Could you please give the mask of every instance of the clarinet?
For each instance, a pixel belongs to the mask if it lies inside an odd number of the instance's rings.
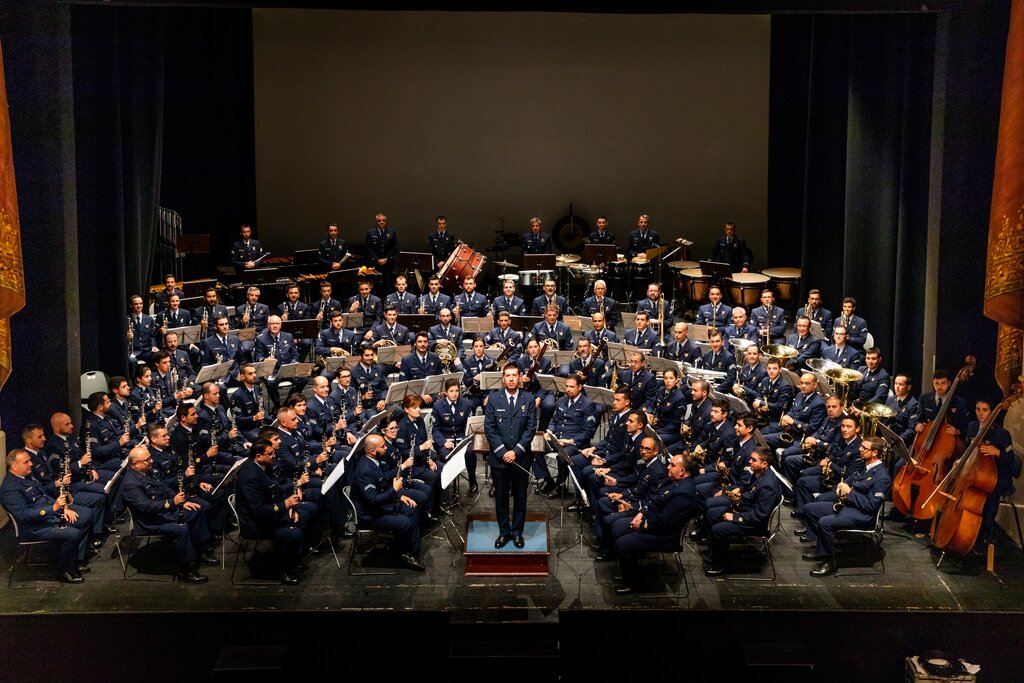
[[[84,444],[84,454],[91,457],[91,440],[90,436],[91,428],[91,421],[87,419],[85,423],[85,428],[83,436]],[[81,467],[81,471],[86,477],[87,481],[91,479],[92,462]]]
[[[193,463],[195,472],[192,478],[189,482],[189,493],[194,496],[198,488],[200,467],[201,463],[200,458],[195,456],[195,441],[189,438],[187,455],[188,462]],[[183,491],[184,486],[185,468],[180,468],[179,477],[181,481],[181,487]]]
[[[63,455],[61,459],[61,482],[58,493],[58,497],[70,495],[70,485],[64,482],[70,475],[70,447],[67,441],[65,441]],[[65,528],[67,525],[67,521],[64,516],[64,513],[67,508],[66,502],[61,512],[59,523],[59,528]]]
[[[178,470],[177,474],[178,486],[178,494],[185,494],[185,478],[186,462],[179,454],[178,463]],[[178,516],[177,523],[182,526],[185,523],[184,514],[184,502],[178,508]]]

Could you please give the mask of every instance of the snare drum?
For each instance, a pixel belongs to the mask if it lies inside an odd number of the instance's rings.
[[[745,307],[748,312],[754,307],[759,305],[761,292],[767,285],[770,277],[757,273],[734,273],[732,277],[725,280],[732,305]]]
[[[801,275],[801,269],[797,268],[770,268],[762,271],[764,275],[769,277],[780,304],[790,303],[795,300],[799,292],[799,286]]]
[[[707,300],[710,288],[712,284],[712,277],[703,273],[700,267],[695,268],[685,269],[679,272],[679,276],[684,284],[684,290],[688,299],[694,302],[702,302]]]
[[[474,250],[468,245],[460,242],[442,267],[437,273],[443,287],[455,291],[462,291],[463,281],[468,277],[478,277],[487,257],[483,254]]]
[[[520,281],[523,286],[532,287],[538,287],[542,286],[545,280],[554,277],[554,272],[549,270],[521,270],[519,273],[520,277]]]

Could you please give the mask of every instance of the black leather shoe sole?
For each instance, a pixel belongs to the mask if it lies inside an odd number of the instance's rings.
[[[403,554],[400,558],[405,566],[410,569],[417,571],[425,571],[426,567],[416,558],[409,554]]]
[[[79,584],[84,582],[84,578],[79,575],[68,571],[57,573],[57,580],[62,583],[71,584]]]
[[[178,575],[178,580],[186,582],[196,584],[204,583],[208,581],[208,577],[202,574],[195,572],[180,572]]]
[[[821,577],[830,575],[836,573],[838,569],[834,563],[826,562],[817,568],[810,571],[810,575],[816,577]]]
[[[801,555],[803,560],[812,561],[822,561],[828,559],[827,555],[815,552],[806,552]]]
[[[720,568],[709,568],[704,571],[706,576],[711,577],[716,577],[725,575],[726,571]]]

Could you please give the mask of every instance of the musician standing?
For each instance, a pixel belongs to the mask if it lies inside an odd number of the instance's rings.
[[[378,212],[375,216],[376,227],[368,230],[365,236],[365,245],[367,253],[368,265],[374,268],[382,276],[378,282],[382,288],[393,279],[394,261],[398,253],[398,243],[395,231],[387,226],[387,215]]]
[[[257,267],[257,259],[263,255],[263,250],[258,240],[252,238],[252,228],[244,223],[240,228],[240,239],[232,244],[231,257],[231,262],[239,279],[243,272]]]
[[[456,247],[457,237],[446,229],[447,223],[446,217],[439,214],[436,218],[436,230],[427,237],[427,251],[433,255],[434,261],[434,271],[438,270],[447,260]]]
[[[729,264],[733,272],[748,272],[751,261],[751,254],[744,241],[736,236],[736,227],[734,222],[726,222],[724,226],[724,236],[718,238],[713,248],[710,260]]]
[[[603,215],[599,215],[595,221],[595,229],[587,235],[586,242],[590,244],[607,245],[616,245],[616,240],[614,234],[610,232],[607,228],[608,223],[607,218]]]
[[[657,231],[649,228],[649,215],[643,214],[638,217],[637,224],[637,228],[631,231],[629,237],[629,244],[627,248],[627,258],[631,259],[641,253],[660,245],[660,236]]]
[[[327,238],[321,241],[319,245],[318,260],[321,266],[328,271],[335,271],[339,270],[346,251],[345,247],[346,241],[339,236],[339,226],[335,223],[331,223],[327,229]]]
[[[537,413],[534,397],[528,393],[519,389],[520,374],[518,367],[509,365],[503,370],[502,379],[503,388],[490,392],[485,411],[485,433],[491,449],[488,459],[495,486],[495,504],[499,533],[495,543],[496,550],[502,548],[511,540],[519,550],[525,546],[523,535],[525,525],[529,474],[533,458],[531,443],[537,427]],[[513,499],[511,518],[509,514],[509,494]]]
[[[550,235],[541,231],[542,222],[539,218],[535,217],[530,219],[530,231],[521,235],[520,240],[521,251],[523,255],[532,254],[548,254],[553,253],[551,239]]]
[[[806,316],[811,320],[819,323],[825,336],[830,337],[832,336],[833,319],[831,311],[821,306],[821,294],[819,289],[811,289],[808,294],[808,300],[807,305],[797,310],[796,315],[798,319],[802,316]]]

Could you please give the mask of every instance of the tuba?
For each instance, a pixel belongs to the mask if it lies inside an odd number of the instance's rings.
[[[878,422],[892,417],[896,414],[895,410],[883,404],[874,402],[855,401],[853,404],[860,423],[860,433],[862,437],[875,436],[878,430]]]
[[[839,399],[844,411],[849,409],[850,385],[863,379],[863,374],[855,370],[840,367],[826,370],[824,374],[832,383],[835,395]]]

